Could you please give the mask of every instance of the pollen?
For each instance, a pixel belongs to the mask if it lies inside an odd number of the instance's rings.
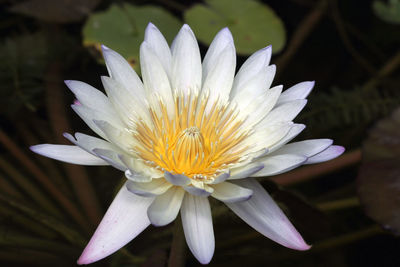
[[[242,129],[243,119],[238,119],[238,113],[234,105],[227,103],[222,104],[218,100],[213,103],[209,103],[207,95],[191,95],[175,94],[173,106],[167,106],[159,97],[149,105],[150,120],[141,119],[136,123],[134,131],[135,145],[133,149],[146,164],[161,170],[177,174],[182,174],[199,181],[212,180],[240,161],[247,148],[243,141],[249,134],[249,131]],[[169,113],[170,109],[174,112]]]

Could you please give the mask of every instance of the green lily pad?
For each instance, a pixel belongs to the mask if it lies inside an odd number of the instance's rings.
[[[281,51],[285,44],[286,40],[286,35],[284,26],[282,21],[268,5],[252,0],[205,0],[207,5],[199,4],[195,5],[184,13],[185,22],[189,24],[195,32],[198,39],[209,46],[216,33],[224,27],[229,27],[233,35],[237,52],[246,55],[251,53],[268,45],[272,45],[274,54]]]
[[[379,223],[385,228],[399,234],[400,232],[400,137],[400,109],[397,109],[390,117],[379,121],[371,131],[368,139],[364,142],[363,149],[363,163],[360,168],[358,176],[357,185],[358,194],[361,202],[367,215]]]
[[[400,0],[390,0],[386,3],[382,1],[374,1],[373,4],[373,10],[376,16],[377,16],[381,19],[389,23],[398,24],[400,24]]]
[[[166,38],[168,42],[171,42],[181,26],[181,22],[175,17],[167,11],[159,7],[153,6],[136,6],[128,4],[120,5],[113,4],[107,10],[95,13],[90,16],[83,27],[83,44],[92,51],[99,62],[103,62],[101,55],[101,43],[118,52],[129,61],[137,72],[139,69],[139,49],[144,37],[144,30],[150,21],[157,26]]]

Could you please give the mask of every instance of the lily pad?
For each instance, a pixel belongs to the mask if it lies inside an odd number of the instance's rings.
[[[400,0],[390,0],[386,3],[382,1],[374,1],[372,6],[376,16],[377,16],[381,19],[389,23],[398,24],[400,24]]]
[[[211,43],[216,33],[224,27],[228,27],[234,36],[235,44],[238,53],[245,55],[249,54],[268,45],[272,45],[274,54],[281,51],[286,41],[286,35],[284,26],[282,21],[268,5],[252,0],[206,0],[206,5],[202,4],[197,4],[185,11],[184,16],[185,22],[191,26],[199,40],[207,45]]]
[[[379,223],[385,228],[399,234],[400,232],[400,107],[388,118],[379,121],[371,131],[369,136],[363,146],[363,163],[360,168],[357,184],[358,195],[367,215]]]
[[[150,21],[157,26],[164,35],[168,42],[171,42],[181,26],[181,22],[175,17],[167,11],[157,6],[136,6],[129,4],[118,5],[113,3],[107,10],[92,14],[88,19],[83,28],[83,44],[91,50],[100,62],[104,62],[101,56],[101,43],[116,51],[126,58],[137,71],[139,70],[139,49],[144,37],[144,30]]]

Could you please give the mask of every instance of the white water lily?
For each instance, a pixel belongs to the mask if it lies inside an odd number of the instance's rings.
[[[260,233],[280,244],[293,249],[304,250],[310,248],[278,206],[258,182],[252,177],[271,176],[291,170],[303,164],[316,163],[332,159],[344,152],[342,147],[332,145],[332,139],[319,139],[303,141],[287,144],[306,127],[301,124],[294,124],[293,120],[306,104],[306,99],[315,82],[302,82],[282,92],[282,85],[270,88],[275,72],[275,65],[269,65],[272,47],[267,47],[256,52],[247,60],[235,76],[236,60],[235,48],[231,32],[226,28],[221,30],[211,44],[202,63],[197,41],[189,26],[184,24],[170,48],[160,31],[152,24],[148,25],[140,51],[142,81],[120,54],[104,46],[103,53],[110,77],[101,77],[107,96],[90,85],[77,81],[65,81],[78,100],[72,108],[101,139],[80,133],[64,136],[76,145],[64,145],[42,144],[30,148],[36,153],[62,161],[82,165],[111,165],[125,172],[127,182],[120,190],[79,259],[78,264],[88,264],[106,257],[125,245],[151,224],[158,226],[169,224],[175,219],[180,211],[186,241],[193,255],[203,264],[209,263],[213,255],[215,246],[211,214],[208,197],[213,197],[223,202],[242,219]]]

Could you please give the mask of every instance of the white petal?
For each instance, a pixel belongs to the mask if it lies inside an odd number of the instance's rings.
[[[212,187],[208,187],[207,185],[207,190],[205,189],[194,186],[184,186],[183,189],[189,193],[196,196],[205,197],[209,196],[212,193],[213,189]]]
[[[145,31],[145,34],[144,39],[148,44],[160,61],[164,69],[169,77],[171,77],[171,71],[172,57],[170,49],[166,40],[162,34],[159,30],[154,24],[150,23],[149,23]]]
[[[122,171],[126,171],[127,170],[127,166],[125,166],[123,162],[119,159],[119,156],[115,151],[107,149],[95,148],[94,150],[93,148],[93,153],[111,165],[116,168]]]
[[[94,234],[84,250],[78,261],[78,264],[88,264],[99,260],[106,257],[119,249],[129,242],[145,229],[150,223],[150,222],[147,216],[147,210],[154,198],[145,198],[137,196],[131,193],[123,186],[111,204]]]
[[[72,108],[78,115],[93,131],[104,139],[107,139],[106,135],[103,132],[94,122],[94,120],[105,120],[111,122],[117,126],[119,127],[123,127],[118,117],[113,115],[114,114],[107,113],[101,112],[103,111],[94,110],[82,105],[76,105],[74,104],[70,106],[72,107]]]
[[[340,146],[330,146],[330,147],[319,153],[309,158],[308,159],[305,163],[306,164],[311,164],[323,162],[328,161],[337,157],[344,153],[345,149],[344,147]]]
[[[214,191],[211,195],[215,198],[226,203],[231,203],[243,201],[247,200],[251,197],[253,193],[252,190],[227,182],[226,182],[218,184],[214,185],[213,184]]]
[[[301,99],[305,99],[309,94],[313,88],[316,82],[312,81],[305,81],[307,82],[302,82],[295,85],[285,90],[281,95],[277,103],[277,105],[278,105],[289,102],[295,100]]]
[[[230,94],[232,99],[239,91],[242,87],[248,80],[252,79],[255,74],[259,73],[261,69],[267,67],[270,61],[272,51],[271,46],[262,49],[256,52],[249,57],[244,63],[239,70],[235,78],[232,90]]]
[[[214,66],[216,64],[220,54],[228,45],[234,45],[234,43],[232,35],[228,28],[223,28],[215,37],[209,47],[203,61],[203,74],[202,72],[203,77],[202,81],[205,82],[204,81],[207,76],[209,72]]]
[[[75,133],[75,137],[68,133],[64,133],[63,136],[76,145],[80,147],[90,153],[95,155],[97,154],[93,153],[93,149],[105,149],[113,151],[120,152],[121,150],[117,147],[111,143],[108,142],[102,139],[98,138],[78,132],[79,133]]]
[[[207,76],[202,87],[202,91],[203,95],[209,94],[208,104],[206,108],[208,112],[216,100],[219,100],[221,104],[229,100],[229,94],[232,87],[236,63],[236,56],[235,49],[233,45],[227,45],[227,46],[220,54],[220,55],[212,69],[209,72]]]
[[[292,143],[285,145],[275,152],[268,155],[285,154],[290,154],[303,155],[307,157],[310,157],[326,149],[330,146],[332,145],[333,141],[330,139],[314,139],[310,140],[306,140]]]
[[[211,184],[216,184],[221,183],[228,179],[230,176],[230,172],[228,169],[228,171],[217,176],[214,180],[214,181],[211,182]]]
[[[162,98],[167,107],[169,116],[172,116],[173,112],[173,105],[174,101],[173,98],[169,79],[165,70],[157,56],[153,52],[147,43],[148,42],[143,42],[140,47],[140,53],[141,71],[144,84],[148,96],[151,95],[156,94]]]
[[[191,181],[187,176],[179,174],[173,174],[169,172],[166,171],[164,174],[165,179],[171,183],[175,185],[182,186],[188,185],[192,182]]]
[[[282,245],[293,249],[302,250],[306,250],[310,248],[310,246],[306,244],[301,236],[275,202],[258,182],[253,179],[245,179],[235,182],[239,185],[253,190],[253,196],[247,201],[232,203],[227,203],[225,204],[243,220],[256,230],[265,236]]]
[[[307,102],[307,100],[303,99],[305,100],[295,100],[281,105],[275,108],[265,117],[263,119],[260,123],[260,126],[263,127],[280,122],[292,121],[300,112],[303,109]]]
[[[245,166],[234,169],[231,170],[231,175],[229,179],[230,180],[241,179],[249,177],[253,174],[258,172],[259,171],[264,168],[264,164],[263,164],[259,162],[254,162],[256,163],[252,163],[245,165]]]
[[[160,195],[166,192],[172,185],[164,179],[160,178],[161,179],[154,179],[150,182],[136,182],[129,180],[126,184],[127,189],[131,192],[138,195],[147,197],[151,197],[155,196]]]
[[[140,173],[136,172],[131,169],[129,169],[125,171],[125,177],[130,180],[136,182],[145,183],[150,182],[152,181],[152,177],[144,175]]]
[[[180,209],[185,192],[182,188],[174,186],[167,191],[163,194],[157,197],[150,206],[147,212],[149,218],[152,224],[156,226],[163,226],[168,224],[174,220],[177,216]]]
[[[81,148],[77,146],[65,145],[41,144],[40,145],[36,145],[29,147],[32,151],[38,154],[61,161],[70,163],[74,164],[85,165],[110,165],[100,158],[93,155],[87,152]]]
[[[140,182],[147,182],[151,181],[152,178],[159,178],[163,177],[163,172],[160,171],[154,168],[150,167],[143,162],[135,158],[128,154],[120,154],[119,157],[120,159],[129,170],[125,171],[125,176],[129,179],[133,181]]]
[[[283,86],[279,85],[265,91],[265,93],[256,98],[251,99],[248,104],[245,108],[241,107],[241,113],[247,116],[247,118],[242,127],[251,127],[262,121],[265,116],[273,109],[280,94],[282,90]],[[250,99],[249,94],[246,98],[243,94],[242,99]]]
[[[103,55],[105,60],[110,77],[114,79],[119,83],[127,90],[129,91],[130,95],[137,97],[139,99],[144,99],[145,93],[142,82],[136,73],[125,59],[120,55],[118,53],[103,45],[102,48]]]
[[[204,264],[208,264],[211,260],[214,253],[215,245],[214,235],[212,221],[210,206],[207,198],[195,196],[186,193],[182,204],[181,213],[182,223],[186,240],[190,250],[200,263]]]
[[[245,142],[249,145],[253,146],[255,151],[259,151],[262,149],[268,148],[268,149],[277,143],[283,138],[287,135],[291,128],[292,128],[293,122],[278,122],[280,123],[273,124],[263,129],[259,129],[255,128],[256,132],[249,136]]]
[[[241,109],[244,109],[256,99],[262,96],[265,96],[272,83],[272,81],[276,71],[275,65],[271,65],[262,69],[250,79],[249,79],[243,84],[235,95],[232,99],[232,101],[237,103]],[[281,93],[282,87],[279,93]],[[275,99],[274,105],[276,101]]]
[[[264,158],[259,159],[259,163],[260,162],[264,164],[264,168],[258,172],[252,175],[252,177],[269,176],[276,175],[293,169],[303,164],[308,158],[305,156],[290,154],[284,154],[280,155],[269,156],[269,155]]]
[[[133,121],[140,119],[147,119],[148,121],[149,116],[145,105],[143,100],[137,96],[131,95],[127,89],[120,83],[116,80],[106,76],[102,76],[101,80],[108,96],[114,107],[114,108],[118,113],[120,117],[127,125],[131,125]]]
[[[114,144],[118,146],[119,148],[124,150],[128,152],[133,147],[135,147],[135,139],[133,139],[131,135],[124,129],[118,128],[106,121],[100,120],[93,120],[94,124],[101,130],[109,141]]]
[[[178,92],[182,92],[185,96],[189,94],[189,92],[199,92],[201,85],[202,69],[200,52],[196,38],[189,26],[185,24],[180,30],[174,41],[174,44],[172,48],[172,75],[171,80],[172,84],[172,88]]]
[[[66,80],[65,83],[68,87],[74,94],[78,100],[81,104],[95,110],[101,110],[105,112],[113,112],[111,104],[106,96],[102,92],[95,88],[83,82],[79,81],[70,80]]]
[[[289,142],[299,134],[305,129],[305,125],[301,124],[293,124],[288,133],[280,140],[275,144],[273,146],[269,147],[269,152],[271,153],[284,145]]]

